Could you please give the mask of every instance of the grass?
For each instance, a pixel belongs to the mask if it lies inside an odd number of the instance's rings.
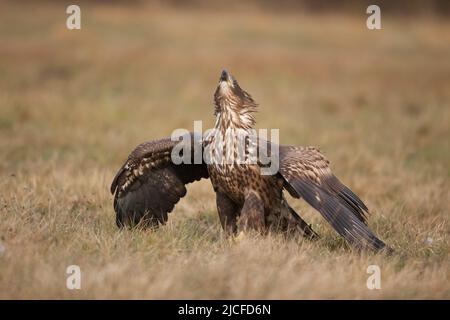
[[[65,9],[54,3],[20,5],[5,1],[0,12],[0,212],[0,298],[280,298],[419,299],[450,298],[449,272],[450,108],[450,22],[384,17],[382,31],[367,31],[364,16],[306,16],[299,13],[267,13],[249,10],[234,12],[181,11],[155,7],[82,4],[82,30],[70,31],[65,28]],[[223,236],[216,212],[214,194],[208,180],[188,186],[188,194],[170,215],[169,224],[156,231],[120,231],[115,227],[109,183],[131,149],[143,141],[170,135],[174,128],[192,129],[194,120],[204,120],[204,129],[213,126],[212,96],[222,67],[228,68],[260,104],[258,127],[279,129],[282,144],[318,145],[331,161],[334,172],[369,204],[371,210],[370,227],[398,252],[394,257],[358,253],[351,251],[318,214],[301,201],[290,201],[323,237],[314,243],[273,234],[263,237],[252,235],[237,244]],[[82,290],[66,289],[66,267],[72,264],[81,266]],[[366,268],[372,264],[380,265],[382,290],[368,290]]]

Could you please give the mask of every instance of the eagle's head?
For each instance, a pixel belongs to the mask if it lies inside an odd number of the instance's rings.
[[[215,92],[214,97],[215,114],[217,118],[216,126],[220,125],[224,128],[234,128],[249,129],[253,128],[255,121],[253,113],[256,112],[257,105],[250,95],[240,87],[237,81],[227,70],[223,70],[220,77],[218,86]]]

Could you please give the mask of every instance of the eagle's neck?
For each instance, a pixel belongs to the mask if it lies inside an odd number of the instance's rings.
[[[220,108],[216,108],[216,116],[215,129],[219,130],[223,132],[229,129],[233,129],[250,130],[254,128],[255,124],[255,119],[254,114],[256,110],[256,106],[242,106],[238,107],[228,106],[224,106]]]
[[[211,151],[214,156],[221,155],[214,158],[214,164],[219,165],[233,165],[237,163],[245,163],[250,160],[249,153],[254,154],[255,146],[255,141],[250,138],[254,137],[254,132],[253,128],[255,124],[255,120],[253,115],[253,111],[241,112],[234,110],[225,110],[218,112],[216,110],[216,116],[215,129],[209,133],[209,135],[206,139],[207,143],[212,145]],[[223,170],[219,168],[215,168],[218,170]]]
[[[212,153],[222,155],[216,160],[215,164],[235,164],[236,157],[240,159],[250,152],[250,148],[254,145],[251,138],[254,132],[255,120],[254,114],[257,108],[257,105],[249,94],[240,88],[236,80],[231,84],[226,81],[221,81],[214,95],[215,117],[216,115],[215,128],[209,134],[206,140],[208,145],[211,144],[211,149]],[[243,156],[242,152],[246,153]]]
[[[233,130],[250,130],[254,128],[255,124],[255,119],[254,114],[257,110],[257,105],[250,95],[239,87],[236,81],[231,88],[229,84],[221,82],[215,93],[214,100],[215,112],[216,118],[215,129],[223,132],[230,129]]]
[[[227,129],[238,129],[249,130],[253,128],[255,123],[254,116],[250,113],[241,113],[233,111],[232,112],[228,111],[222,111],[216,114],[215,129],[219,130],[224,133]]]

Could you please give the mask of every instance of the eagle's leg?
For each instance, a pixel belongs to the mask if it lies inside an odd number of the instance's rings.
[[[226,194],[217,191],[216,198],[216,202],[220,221],[223,228],[226,234],[229,235],[235,234],[237,230],[237,206],[233,202]]]
[[[264,206],[263,202],[258,195],[253,191],[251,191],[246,195],[244,203],[238,222],[238,227],[239,231],[246,231],[251,229],[256,231],[265,232],[265,225]]]
[[[281,225],[282,231],[288,234],[299,232],[302,236],[306,238],[315,240],[319,238],[319,236],[298,214],[292,207],[290,207],[286,200],[283,199],[282,204],[283,208],[282,221]]]

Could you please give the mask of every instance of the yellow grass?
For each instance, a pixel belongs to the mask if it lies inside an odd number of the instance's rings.
[[[82,5],[82,30],[69,32],[65,27],[65,7],[56,3],[37,6],[3,3],[0,12],[0,298],[332,298],[369,299],[424,298],[450,298],[449,226],[450,148],[450,23],[443,21],[383,18],[383,31],[368,31],[365,26],[365,16],[308,16],[297,13],[272,14],[249,10],[229,12],[183,11],[143,6]],[[192,129],[193,120],[204,120],[204,129],[213,125],[212,95],[222,68],[227,67],[260,104],[258,127],[280,129],[281,143],[319,146],[331,161],[334,172],[369,204],[371,228],[398,252],[393,258],[352,252],[318,214],[301,201],[290,201],[323,237],[314,243],[273,234],[266,237],[251,236],[237,243],[223,237],[216,212],[214,194],[208,180],[188,186],[188,194],[170,215],[169,224],[156,231],[119,231],[115,225],[109,183],[131,149],[143,141],[170,135],[174,128]],[[82,274],[82,290],[66,289],[66,266],[79,264]],[[372,264],[380,265],[382,290],[368,290],[366,267]]]

